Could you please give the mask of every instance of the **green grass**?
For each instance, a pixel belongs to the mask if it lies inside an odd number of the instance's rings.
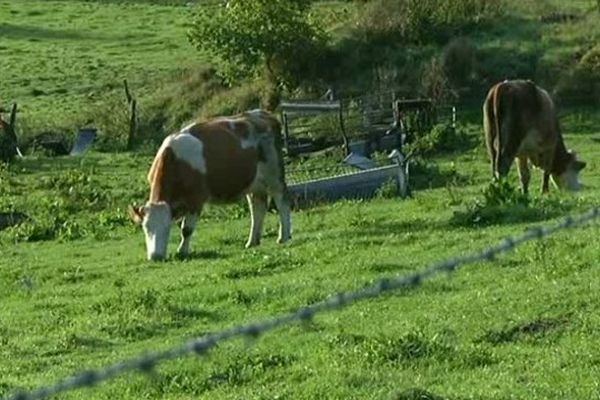
[[[47,383],[81,369],[96,367],[150,350],[161,350],[189,338],[294,309],[342,291],[360,288],[383,276],[406,274],[439,260],[495,243],[507,234],[519,234],[530,224],[510,217],[489,225],[453,224],[453,215],[475,201],[488,181],[488,165],[482,145],[432,160],[439,171],[453,171],[458,180],[436,181],[427,168],[413,179],[421,186],[410,200],[382,199],[319,206],[293,214],[294,235],[290,245],[276,246],[276,217],[270,214],[262,247],[252,250],[242,250],[249,224],[247,213],[241,206],[211,207],[194,235],[192,259],[154,264],[144,261],[143,233],[117,218],[131,200],[144,201],[145,189],[144,176],[152,154],[89,154],[82,159],[26,159],[10,167],[1,175],[12,182],[2,200],[18,205],[34,205],[46,198],[60,198],[69,187],[69,180],[86,181],[70,171],[83,170],[92,181],[101,183],[108,196],[104,209],[74,210],[73,221],[96,223],[83,238],[60,237],[56,240],[14,243],[12,230],[1,232],[0,291],[2,297],[0,394]],[[221,345],[202,360],[192,357],[162,364],[153,378],[129,375],[96,388],[72,392],[63,398],[147,398],[176,399],[199,398],[417,398],[415,387],[448,399],[563,398],[593,398],[596,394],[597,291],[600,285],[595,269],[599,244],[598,226],[587,226],[540,242],[528,244],[491,264],[480,263],[460,270],[450,279],[442,275],[417,289],[366,301],[316,318],[308,325],[286,327],[252,342],[236,341]],[[590,164],[583,177],[587,189],[575,195],[552,193],[547,200],[553,216],[581,211],[596,203],[600,189],[600,173],[595,162],[600,157],[590,129],[569,134],[565,140]],[[107,228],[97,223],[98,212],[105,212],[119,223]],[[574,131],[578,118],[570,113],[565,130]],[[540,222],[534,208],[523,213]],[[174,251],[178,234],[172,233],[170,252]],[[471,125],[470,134],[478,136],[476,125]],[[533,187],[541,181],[535,173]]]
[[[3,104],[19,102],[22,112],[19,119],[24,125],[29,124],[35,127],[65,123],[81,118],[82,112],[115,91],[122,91],[122,80],[128,79],[132,90],[136,96],[151,95],[165,82],[187,67],[200,63],[198,54],[187,41],[185,34],[193,14],[193,8],[177,5],[153,4],[162,2],[39,1],[34,0],[25,2],[0,1],[0,59],[0,90]]]
[[[531,206],[503,206],[482,211],[476,207],[491,176],[481,137],[481,100],[476,93],[472,106],[459,108],[459,121],[471,139],[460,151],[429,157],[412,166],[413,198],[339,202],[294,212],[291,244],[276,246],[276,215],[269,214],[262,247],[243,251],[250,220],[244,204],[208,207],[194,235],[192,258],[183,261],[170,258],[164,263],[146,263],[143,233],[126,220],[126,206],[147,199],[145,176],[155,149],[148,147],[134,153],[105,154],[92,151],[81,158],[48,158],[37,153],[0,170],[0,210],[20,210],[32,217],[23,226],[0,231],[0,396],[42,385],[84,369],[95,368],[148,351],[160,351],[192,337],[293,310],[341,291],[361,288],[381,277],[407,274],[439,260],[496,243],[503,236],[520,234],[533,223],[551,223],[564,214],[581,212],[596,204],[600,194],[599,146],[600,116],[596,107],[561,107],[567,146],[589,163],[582,176],[585,189],[577,194],[553,193],[539,197],[540,173],[533,172]],[[469,265],[450,277],[440,276],[415,289],[370,300],[319,316],[306,325],[282,328],[256,340],[239,340],[221,345],[203,358],[190,357],[162,364],[152,376],[128,375],[94,388],[69,392],[64,399],[322,399],[560,399],[597,399],[599,321],[597,260],[600,230],[595,224],[524,246],[492,263]],[[183,69],[195,69],[203,62],[183,37],[192,11],[181,1],[0,1],[0,89],[2,106],[14,100],[21,104],[20,132],[29,133],[28,127],[70,127],[105,99],[122,95],[121,80],[127,77],[135,94],[150,103],[161,86],[176,94],[166,114],[170,117],[180,110],[179,97],[187,104],[198,99],[169,85],[178,85]],[[566,8],[588,9],[586,4],[554,1],[520,2],[511,17],[472,33],[480,52],[480,79],[504,79],[504,73],[540,74],[553,82],[576,62],[573,54],[598,40],[597,14],[575,24],[539,25],[539,13]],[[340,35],[350,35],[342,2],[319,5],[330,29]],[[439,49],[429,44],[423,52],[392,49],[387,56],[411,60],[412,70]],[[289,165],[295,179],[314,176],[307,169],[324,165],[320,159]],[[232,107],[227,92],[206,100],[214,109]],[[179,237],[174,227],[169,250],[172,255]],[[249,97],[250,86],[233,89]],[[517,182],[514,167],[510,182]]]

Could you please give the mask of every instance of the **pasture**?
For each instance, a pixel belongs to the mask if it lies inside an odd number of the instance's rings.
[[[322,204],[292,213],[293,241],[283,246],[276,245],[276,215],[268,214],[262,246],[244,251],[250,220],[245,204],[208,207],[192,239],[192,256],[185,261],[173,258],[178,236],[173,229],[166,263],[145,262],[143,233],[126,219],[126,206],[147,200],[146,174],[155,150],[149,146],[134,152],[106,153],[93,151],[80,158],[30,155],[0,169],[0,209],[27,212],[33,220],[0,233],[0,397],[46,384],[81,370],[95,368],[149,351],[157,351],[209,332],[287,312],[340,292],[361,288],[384,276],[404,275],[437,261],[494,244],[507,235],[517,235],[533,224],[550,224],[567,214],[575,214],[599,205],[600,191],[600,112],[597,107],[569,107],[560,112],[566,144],[589,164],[581,175],[585,188],[576,194],[559,193],[553,187],[549,195],[539,196],[540,171],[533,171],[529,203],[509,201],[493,208],[481,203],[491,175],[482,139],[480,103],[459,107],[460,128],[470,140],[466,146],[419,161],[412,174],[413,198],[402,200],[382,195],[370,200]],[[478,263],[424,283],[419,288],[386,295],[319,316],[308,323],[279,329],[262,337],[224,343],[203,357],[190,357],[162,364],[148,376],[131,374],[93,388],[65,393],[63,399],[447,399],[587,399],[600,397],[598,340],[600,279],[597,270],[600,228],[592,224],[523,246],[491,263]],[[199,60],[189,59],[190,46],[182,39],[189,9],[166,2],[66,2],[28,1],[28,7],[15,7],[16,2],[0,0],[0,47],[0,95],[23,102],[23,118],[60,124],[64,119],[77,119],[82,107],[94,106],[89,97],[111,95],[114,76],[127,72],[127,77],[150,93],[149,82],[168,80]],[[569,51],[583,33],[574,29],[549,27],[542,45],[553,48],[548,57]],[[549,44],[559,33],[575,40]],[[83,16],[104,21],[95,28]],[[516,169],[511,168],[511,182],[516,183]],[[173,34],[172,47],[163,45]],[[138,22],[140,30],[126,28]]]

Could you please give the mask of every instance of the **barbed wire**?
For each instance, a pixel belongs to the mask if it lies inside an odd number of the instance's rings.
[[[95,386],[103,382],[130,371],[149,373],[161,362],[178,358],[190,354],[204,355],[212,348],[224,341],[237,337],[247,337],[256,338],[268,331],[295,322],[310,321],[316,314],[345,307],[360,300],[376,297],[390,291],[417,287],[426,280],[441,273],[453,273],[461,266],[482,261],[493,261],[497,255],[511,251],[521,244],[533,240],[540,240],[561,230],[582,225],[600,217],[600,208],[596,207],[577,217],[567,216],[558,224],[548,227],[539,226],[529,229],[523,234],[506,238],[499,243],[479,251],[438,262],[418,272],[394,278],[384,278],[365,288],[350,292],[342,292],[318,303],[300,308],[295,311],[276,317],[256,322],[240,325],[188,341],[183,344],[164,351],[142,355],[136,358],[116,363],[101,369],[84,371],[51,385],[41,387],[29,392],[19,392],[3,400],[31,400],[44,399],[57,394],[78,388]]]

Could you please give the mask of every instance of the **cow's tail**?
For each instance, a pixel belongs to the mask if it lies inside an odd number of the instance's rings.
[[[500,103],[499,105],[500,99],[499,92],[502,86],[502,83],[497,86],[492,95],[492,103],[494,119],[493,121],[496,134],[496,158],[495,162],[496,168],[496,173],[499,173],[499,167],[501,159],[500,155],[502,151],[502,137],[500,127]]]

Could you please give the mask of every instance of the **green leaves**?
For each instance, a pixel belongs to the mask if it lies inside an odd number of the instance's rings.
[[[318,58],[319,51],[326,42],[327,36],[321,27],[310,19],[309,12],[311,0],[260,0],[252,1],[234,0],[217,7],[200,7],[194,24],[188,35],[190,41],[213,62],[222,76],[230,85],[244,78],[265,74],[270,81],[280,84],[291,85],[297,82],[302,71],[296,66],[307,64]]]

